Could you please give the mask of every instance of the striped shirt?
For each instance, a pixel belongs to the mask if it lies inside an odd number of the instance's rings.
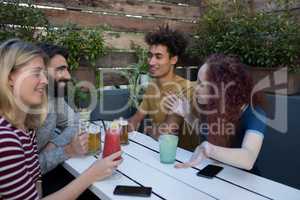
[[[38,179],[41,174],[40,169],[38,158],[36,139],[34,132],[25,132],[19,129],[13,127],[10,123],[0,116],[0,200],[8,199],[25,200],[38,199],[38,193],[36,187],[36,183]]]

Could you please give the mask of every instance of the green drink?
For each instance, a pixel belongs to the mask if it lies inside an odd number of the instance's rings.
[[[159,142],[160,158],[160,162],[162,163],[171,164],[175,162],[177,145],[178,143],[178,136],[174,135],[166,134],[165,135],[161,135],[159,138]]]

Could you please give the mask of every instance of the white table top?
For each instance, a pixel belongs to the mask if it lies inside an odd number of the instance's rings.
[[[271,199],[300,199],[300,190],[299,190],[271,180],[252,174],[243,170],[238,169],[224,164],[217,163],[225,168],[217,175],[218,179],[227,181],[240,187],[259,194],[263,196],[267,197]],[[137,132],[133,133],[130,137],[131,140],[137,143],[148,147],[149,148],[158,152],[159,149],[158,142],[154,140],[150,140],[148,136]],[[180,148],[177,149],[176,159],[183,162],[188,161],[192,154],[193,153]],[[196,168],[201,169],[208,164],[212,163],[216,164],[216,162],[211,160],[206,160]]]
[[[199,200],[222,199],[222,200],[247,199],[251,200],[256,199],[300,199],[300,190],[257,176],[236,168],[215,162],[211,160],[207,160],[196,167],[200,169],[210,163],[222,165],[225,168],[218,174],[216,178],[209,179],[196,176],[197,169],[192,168],[184,169],[176,169],[173,164],[163,164],[159,162],[158,142],[147,136],[137,132],[132,133],[134,134],[130,134],[130,141],[129,145],[122,146],[123,154],[123,162],[118,168],[117,172],[111,177],[93,184],[89,189],[102,199],[160,199],[181,200],[186,199],[191,200],[195,199]],[[150,198],[121,196],[113,195],[113,190],[116,185],[140,185],[152,187],[153,192]],[[67,170],[75,176],[77,176],[90,166],[97,158],[91,156],[81,158],[75,158],[65,161],[64,166]],[[192,153],[178,147],[176,158],[179,161],[187,161],[190,157]]]

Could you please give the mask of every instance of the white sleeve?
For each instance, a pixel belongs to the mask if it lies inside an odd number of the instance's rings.
[[[208,153],[208,157],[210,157],[221,162],[240,168],[248,170],[251,170],[257,158],[261,148],[263,141],[263,134],[258,134],[255,132],[251,130],[247,130],[244,137],[241,148],[226,148],[210,144],[209,145],[210,147]]]

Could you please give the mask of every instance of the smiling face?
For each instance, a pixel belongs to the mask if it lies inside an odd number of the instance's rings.
[[[46,87],[48,83],[47,78],[45,74],[45,66],[44,61],[42,57],[35,57],[24,65],[24,66],[12,72],[9,76],[9,84],[12,89],[13,94],[16,98],[18,100],[26,106],[32,107],[33,106],[37,106],[42,104],[45,93]]]
[[[48,74],[55,82],[58,88],[63,88],[65,87],[67,82],[70,81],[71,77],[71,76],[68,70],[68,65],[66,59],[61,55],[57,54],[51,58],[49,63],[47,67]]]
[[[174,73],[174,66],[176,63],[178,58],[176,57],[178,56],[170,56],[166,46],[162,45],[152,45],[151,47],[150,45],[149,59],[148,57],[149,70],[150,76],[154,78],[163,78],[170,75]]]
[[[208,82],[207,74],[208,68],[209,67],[206,63],[202,65],[198,72],[197,82],[197,86],[195,92],[197,98],[197,102],[200,104],[207,104],[209,99],[208,98],[210,94],[210,92],[209,90],[211,86],[211,83]]]

